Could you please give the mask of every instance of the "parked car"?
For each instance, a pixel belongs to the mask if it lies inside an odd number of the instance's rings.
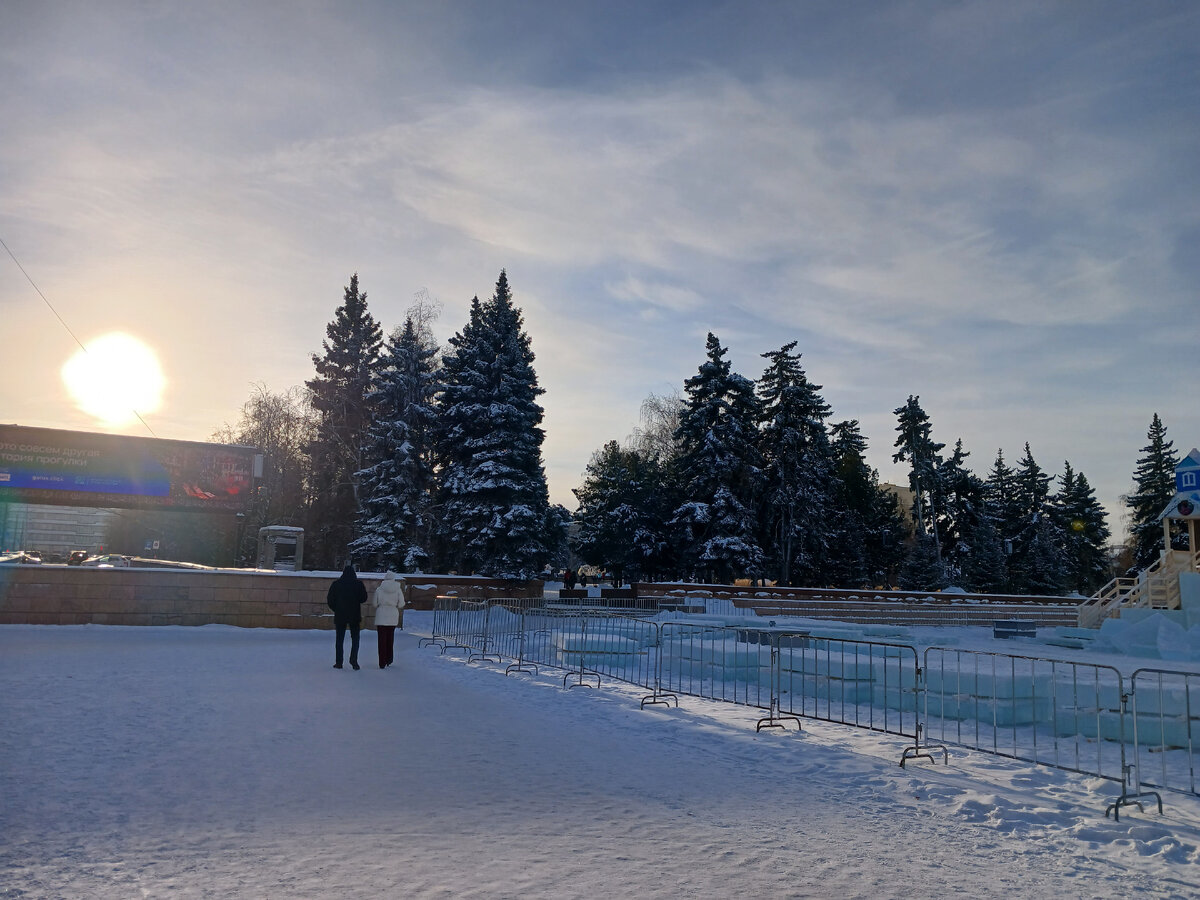
[[[86,559],[80,565],[94,567],[127,567],[131,565],[131,558],[126,556],[115,554],[110,554]]]
[[[86,561],[88,557],[88,552],[83,550],[75,550],[70,553],[66,563],[69,565],[80,565]]]
[[[39,551],[15,551],[0,558],[0,563],[17,564],[28,564],[39,565],[43,562]]]

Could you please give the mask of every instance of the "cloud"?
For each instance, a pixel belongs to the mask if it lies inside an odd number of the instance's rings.
[[[701,308],[704,300],[694,290],[663,283],[650,283],[640,278],[628,277],[619,283],[606,286],[608,293],[618,300],[642,304],[651,308],[674,313],[692,313]]]
[[[939,10],[926,16],[904,3],[866,14],[715,4],[685,24],[638,4],[636,29],[589,10],[557,14],[549,35],[523,6],[512,22],[484,7],[400,13],[368,5],[335,18],[319,5],[207,11],[24,12],[0,43],[0,68],[13,87],[0,102],[13,129],[0,144],[0,229],[71,319],[87,328],[138,321],[173,371],[171,423],[194,439],[234,415],[252,382],[299,384],[351,272],[358,271],[380,321],[394,326],[417,288],[427,287],[446,304],[439,337],[460,328],[471,295],[485,295],[506,266],[532,334],[548,405],[548,456],[556,473],[581,470],[591,449],[632,429],[641,397],[679,384],[702,361],[704,332],[717,331],[746,376],[759,374],[759,354],[794,339],[839,417],[861,417],[874,444],[889,444],[889,413],[911,392],[937,404],[947,428],[969,425],[985,442],[1024,443],[1022,404],[1104,421],[1110,404],[1141,423],[1160,400],[1198,428],[1174,369],[1187,363],[1180,325],[1194,309],[1195,126],[1182,52],[1197,17],[1094,15],[1024,3]],[[30,300],[22,284],[0,280],[0,306],[7,316]],[[208,361],[215,346],[231,361],[214,374]],[[29,377],[46,377],[29,353]]]

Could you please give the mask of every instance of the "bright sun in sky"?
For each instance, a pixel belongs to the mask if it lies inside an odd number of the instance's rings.
[[[155,353],[143,342],[125,333],[110,333],[94,339],[67,361],[62,368],[62,378],[77,407],[106,425],[117,426],[128,424],[136,419],[138,414],[146,415],[159,409],[166,380]]]

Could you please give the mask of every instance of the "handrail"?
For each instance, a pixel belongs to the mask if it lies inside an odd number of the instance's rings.
[[[1094,593],[1092,597],[1080,604],[1080,624],[1084,627],[1097,627],[1121,608],[1177,609],[1181,601],[1178,574],[1187,571],[1200,571],[1200,548],[1194,552],[1173,550],[1163,552],[1157,560],[1141,572],[1137,578],[1123,576],[1112,579]]]

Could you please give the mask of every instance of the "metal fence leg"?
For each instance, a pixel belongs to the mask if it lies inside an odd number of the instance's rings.
[[[933,751],[941,751],[943,755],[943,762],[948,765],[948,750],[944,745],[926,746],[921,746],[921,736],[924,732],[924,723],[917,723],[917,737],[913,745],[904,749],[899,764],[902,769],[908,759],[927,758],[936,763]]]
[[[1159,814],[1163,814],[1163,805],[1161,795],[1154,791],[1141,792],[1139,745],[1136,716],[1136,697],[1133,706],[1133,742],[1134,764],[1130,765],[1126,757],[1126,725],[1130,694],[1125,693],[1122,685],[1120,703],[1120,745],[1122,772],[1122,794],[1107,806],[1105,813],[1106,818],[1111,814],[1115,822],[1119,821],[1120,809],[1125,806],[1136,806],[1140,813],[1145,811],[1141,799],[1152,797],[1156,800]],[[1129,792],[1132,774],[1133,792]],[[1135,689],[1136,685],[1131,685],[1131,693]]]
[[[941,750],[943,757],[943,762],[948,765],[948,749],[943,745],[921,747],[921,737],[925,732],[925,723],[918,720],[916,724],[916,736],[913,745],[904,749],[898,765],[903,769],[907,760],[919,758],[927,758],[936,763],[933,751]],[[916,688],[919,697],[924,697],[924,711],[926,723],[928,720],[928,692],[924,681],[926,668],[918,667],[916,673]],[[922,710],[922,704],[918,702],[915,707],[919,714]]]
[[[585,671],[584,660],[586,645],[588,619],[584,616],[581,620],[581,632],[583,639],[578,650],[579,661],[578,670],[568,670],[563,679],[563,686],[572,688],[584,686],[591,687],[589,683],[584,682],[585,677],[595,677],[597,690],[601,685],[601,679],[599,673],[589,673]],[[568,685],[566,681],[574,675],[578,680],[573,684]]]
[[[449,610],[449,602],[440,596],[434,599],[432,636],[423,637],[418,640],[418,647],[437,646],[444,652],[447,642],[440,629],[444,627]]]
[[[771,691],[769,713],[767,717],[760,718],[756,724],[756,731],[760,733],[763,728],[775,728],[786,730],[784,722],[789,721],[794,722],[798,731],[802,730],[801,721],[799,717],[792,715],[782,715],[780,706],[781,696],[781,659],[779,639],[778,635],[771,635],[770,687]]]
[[[652,693],[642,698],[640,708],[644,710],[647,705],[665,705],[670,706],[672,700],[677,708],[679,704],[678,697],[672,693],[662,691],[661,684],[662,662],[663,653],[662,649],[661,626],[657,623],[651,623],[655,630],[656,663],[653,678]]]
[[[485,600],[483,610],[483,622],[480,642],[481,646],[478,651],[472,651],[468,657],[467,663],[478,661],[493,661],[497,664],[502,664],[502,659],[498,654],[489,653],[490,635],[490,612],[492,607],[490,602]]]
[[[518,656],[516,661],[506,667],[505,672],[506,676],[516,672],[523,672],[538,675],[538,667],[530,663],[526,663],[524,659],[527,628],[526,627],[526,610],[522,608],[519,615],[519,622],[520,634],[518,642]]]

